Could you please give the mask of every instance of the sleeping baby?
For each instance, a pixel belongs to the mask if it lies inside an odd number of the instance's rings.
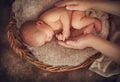
[[[55,37],[59,40],[65,41],[66,40],[69,38],[71,29],[83,29],[81,28],[85,27],[83,31],[83,34],[91,33],[94,27],[98,33],[99,31],[100,33],[102,26],[101,28],[101,24],[99,20],[95,18],[88,17],[86,16],[86,12],[84,11],[71,11],[67,10],[64,8],[55,8],[57,7],[53,8],[45,12],[40,16],[38,20],[36,20],[28,21],[22,24],[20,30],[20,34],[23,41],[27,44],[32,47],[36,47],[44,45],[46,42],[50,42],[55,34]]]

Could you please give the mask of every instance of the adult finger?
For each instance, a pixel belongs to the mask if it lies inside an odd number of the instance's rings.
[[[79,3],[76,1],[65,0],[60,2],[59,2],[55,4],[55,6],[60,7],[62,7],[70,5],[75,5]]]
[[[71,48],[76,49],[82,49],[84,48],[80,45],[83,43],[78,43],[78,41],[68,41],[65,43],[71,47]]]
[[[66,9],[69,10],[79,10],[77,5],[70,5],[66,6]]]
[[[57,41],[58,44],[64,47],[68,48],[72,48],[70,45],[66,44],[66,42],[61,41]]]
[[[76,46],[76,41],[66,41],[66,44],[70,46]]]

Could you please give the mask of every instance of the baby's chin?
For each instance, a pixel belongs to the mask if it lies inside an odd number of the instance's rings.
[[[46,41],[46,42],[50,42],[52,39],[52,37],[49,37]]]
[[[49,36],[45,41],[46,42],[39,43],[42,41],[35,41],[32,43],[28,44],[29,46],[34,47],[39,47],[44,45],[49,42],[53,39],[53,36]]]
[[[46,43],[41,43],[43,44],[36,42],[34,44],[32,43],[27,44],[31,47],[39,47],[44,45]]]

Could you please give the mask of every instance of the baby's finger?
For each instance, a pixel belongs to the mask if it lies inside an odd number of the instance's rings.
[[[62,37],[63,39],[62,34],[56,34],[57,39],[59,40],[63,40]]]
[[[59,40],[63,40],[63,38],[62,34],[59,34]]]
[[[57,34],[55,35],[58,40],[58,36],[60,35]]]
[[[65,41],[66,37],[64,35],[62,38],[62,41]]]
[[[56,34],[56,37],[59,41],[59,36],[60,35]]]

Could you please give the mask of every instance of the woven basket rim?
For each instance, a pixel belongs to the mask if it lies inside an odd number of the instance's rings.
[[[78,69],[83,68],[90,65],[92,62],[101,56],[101,53],[98,53],[92,56],[85,61],[81,64],[76,66],[66,66],[68,65],[64,66],[55,66],[49,65],[41,61],[40,61],[34,57],[34,56],[26,47],[22,42],[21,44],[21,41],[14,35],[16,35],[15,33],[18,29],[14,26],[16,26],[16,19],[15,21],[14,16],[10,16],[10,20],[9,21],[6,29],[7,31],[7,35],[9,43],[14,52],[16,52],[16,54],[20,56],[22,58],[23,58],[28,61],[32,64],[41,69],[46,71],[55,72],[61,72],[74,70]]]

